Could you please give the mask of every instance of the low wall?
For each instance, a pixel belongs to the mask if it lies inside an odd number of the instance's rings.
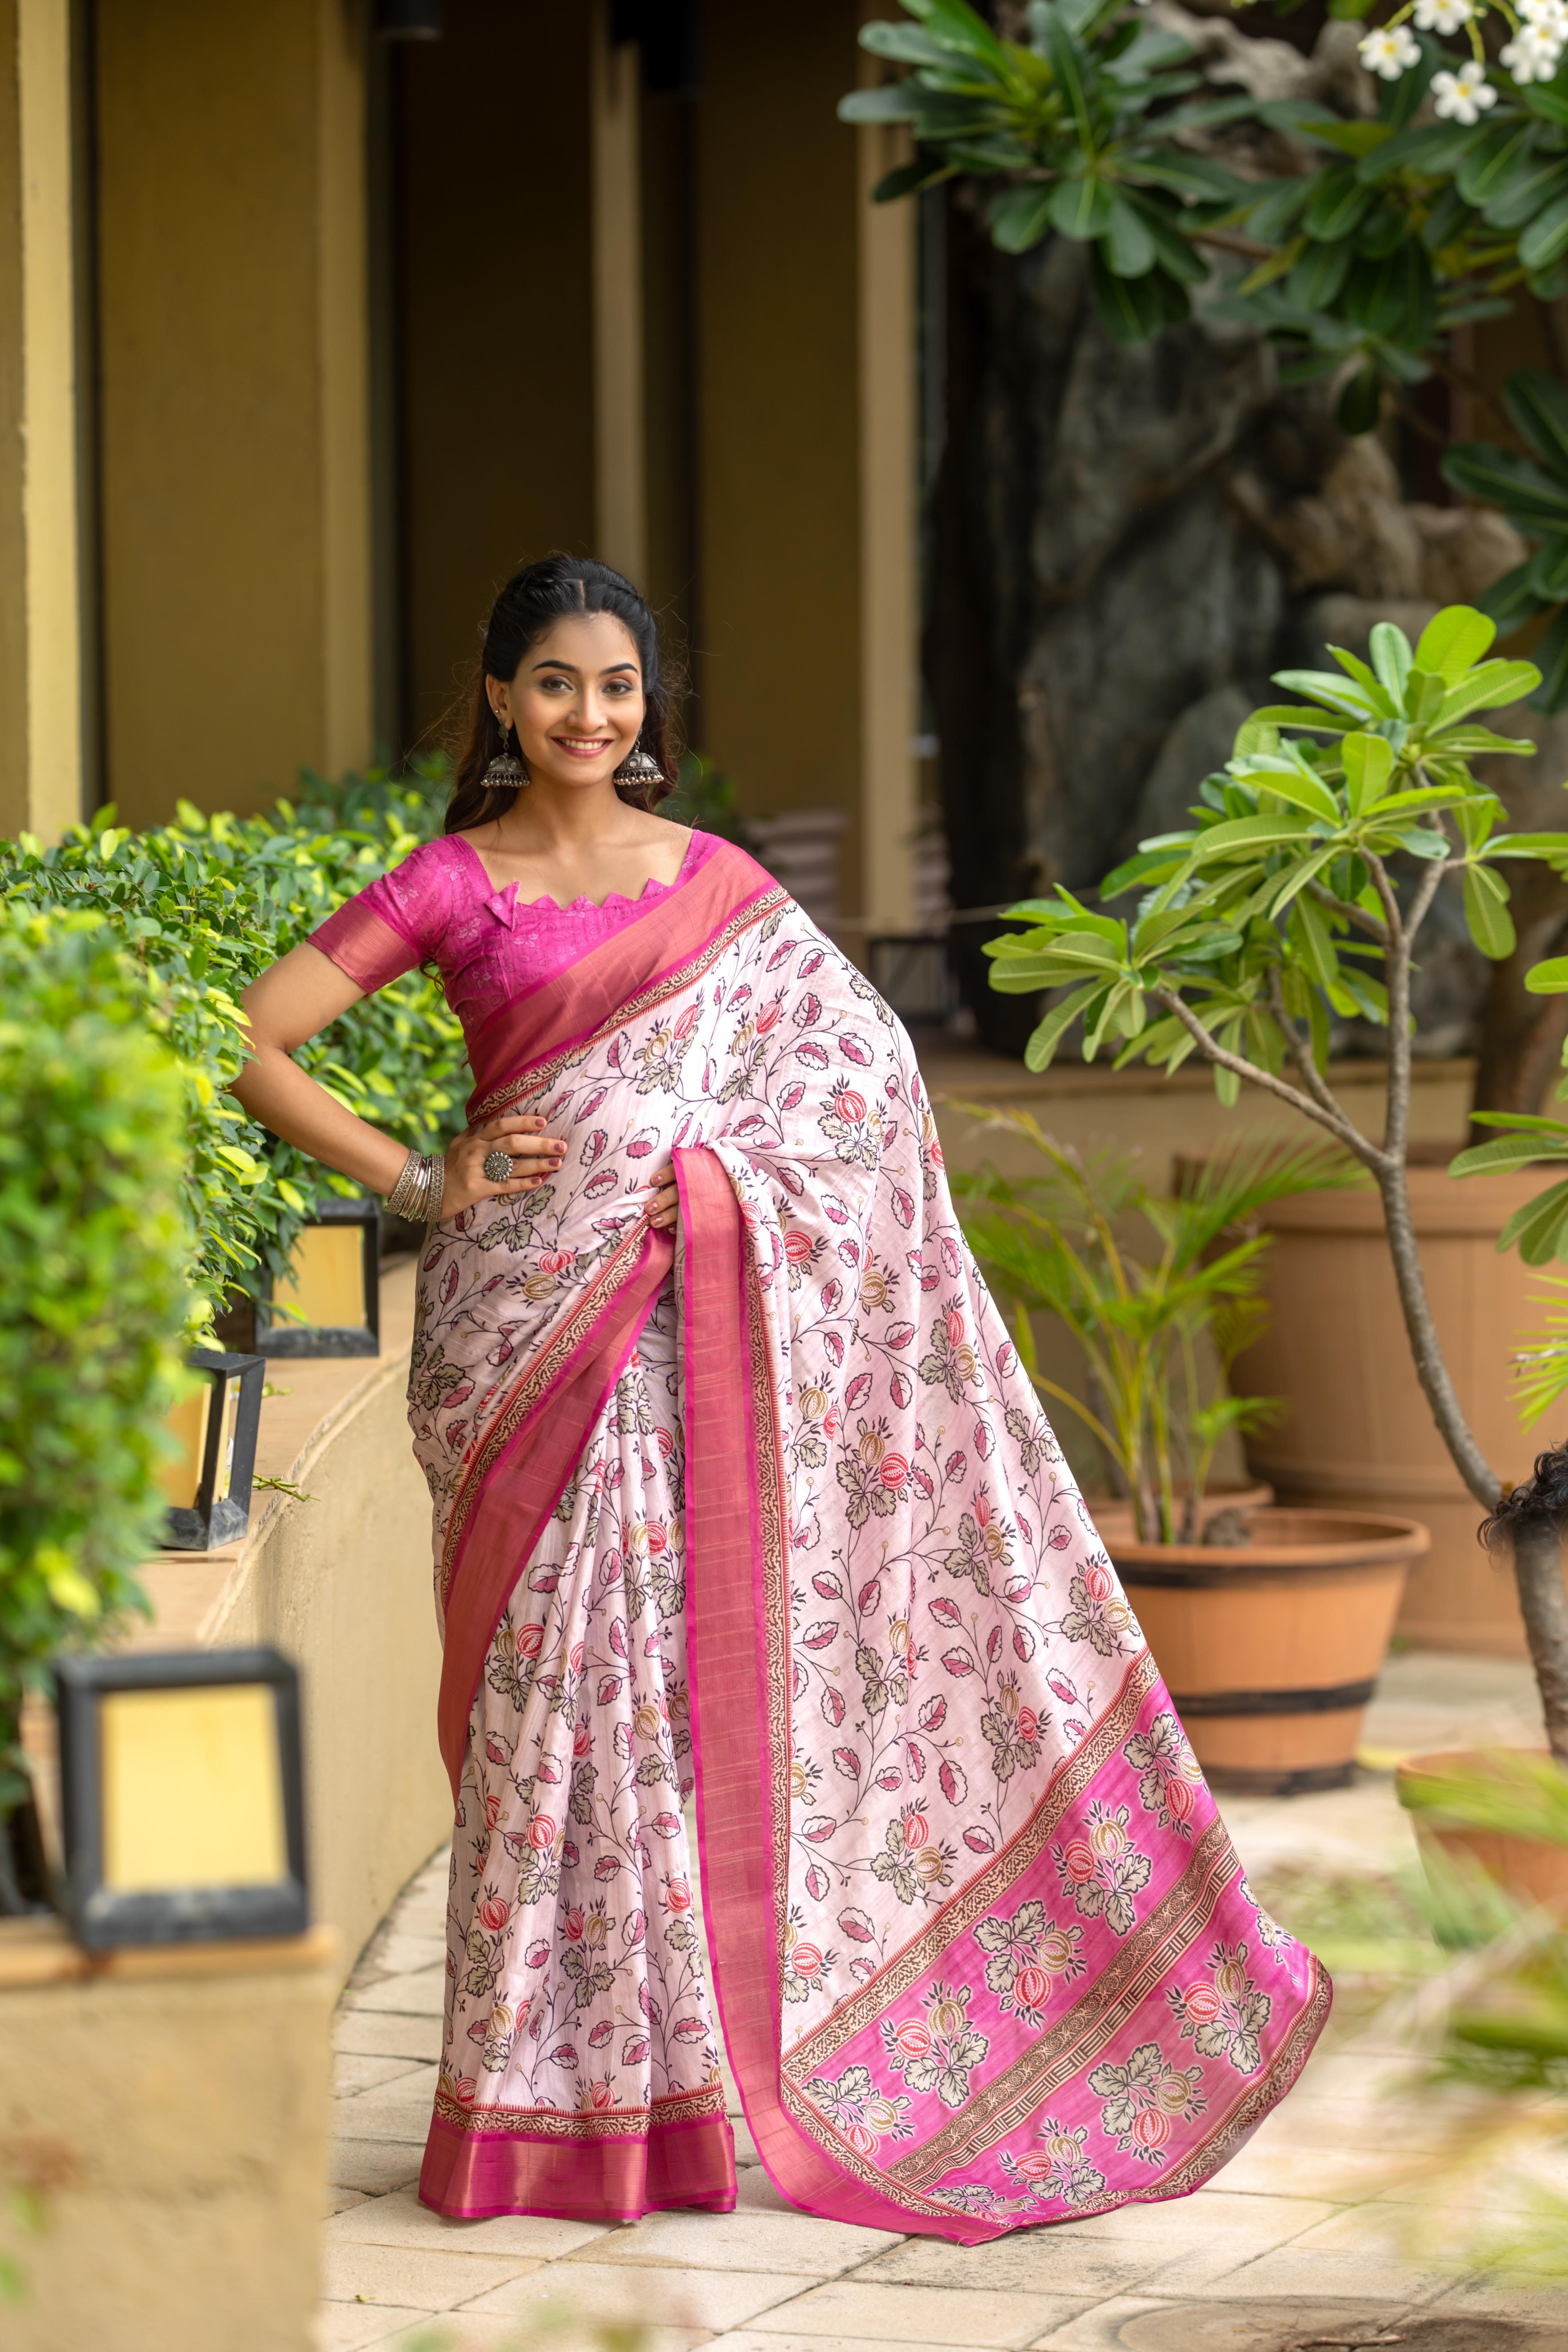
[[[313,1915],[338,1931],[342,1982],[401,1887],[450,1832],[451,1800],[435,1735],[440,1648],[432,1592],[429,1497],[411,1450],[404,1401],[412,1335],[415,1263],[411,1258],[384,1268],[379,1358],[277,1360],[263,1405],[257,1472],[287,1480],[310,1499],[258,1493],[246,1543],[212,1555],[164,1554],[138,1572],[156,1613],[131,1637],[134,1648],[273,1643],[300,1668]]]

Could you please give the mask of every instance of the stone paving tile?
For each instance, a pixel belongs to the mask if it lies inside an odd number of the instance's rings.
[[[823,2337],[741,2330],[710,2338],[706,2352],[825,2352]],[[908,2338],[887,2342],[858,2336],[841,2339],[850,2352],[909,2352]],[[949,2345],[922,2344],[921,2352],[969,2352],[968,2340]]]
[[[353,2207],[328,2230],[328,2242],[512,2256],[548,2263],[610,2235],[613,2225],[579,2222],[537,2216],[500,2216],[476,2221],[451,2221],[421,2205],[413,2190],[401,2190]]]
[[[587,2316],[637,2317],[649,2323],[710,2332],[734,2328],[801,2293],[810,2283],[796,2276],[740,2272],[668,2270],[662,2273],[641,2267],[572,2262],[556,2265],[498,2287],[474,2300],[471,2309],[529,2318],[543,2305],[565,2304]]]
[[[688,2265],[695,2269],[833,2276],[902,2242],[895,2234],[820,2220],[793,2210],[772,2211],[739,2206],[729,2215],[681,2210],[658,2211],[598,2241],[585,2257],[574,2257],[563,2268],[574,2268],[581,2259],[600,2263]]]
[[[552,2328],[547,2337],[531,2336],[518,2318],[466,2311],[457,2315],[434,2315],[378,2342],[377,2352],[384,2347],[390,2352],[603,2352],[598,2338],[581,2327]],[[687,2352],[711,2340],[710,2330],[648,2326],[642,2331],[637,2352]]]
[[[441,2018],[445,1997],[445,1970],[444,1964],[365,1984],[352,1982],[342,1997],[342,2008],[361,2011],[386,2011]]]
[[[330,2168],[332,2188],[357,2189],[372,2197],[416,2182],[424,2153],[423,2138],[417,2143],[338,2137],[332,2145]]]
[[[1168,2312],[1173,2305],[1147,2296],[1124,2294],[1108,2298],[1037,2339],[1031,2352],[1121,2352],[1120,2328],[1125,2321],[1150,2312]]]
[[[993,2290],[1096,2300],[1137,2287],[1164,2259],[1164,2248],[1080,2235],[1066,2227],[1025,2233],[967,2248],[931,2238],[910,2238],[857,2272],[857,2283],[900,2284],[970,2292]]]
[[[339,2053],[379,2056],[400,2056],[434,2063],[440,2055],[442,2027],[440,2015],[408,2015],[361,2010],[341,2010],[334,2023],[334,2047]]]
[[[865,2284],[858,2277],[820,2285],[759,2320],[757,2333],[784,2332],[816,2340],[866,2338],[922,2346],[957,2342],[979,2347],[1024,2347],[1083,2308],[1092,2297],[974,2290],[960,2293],[894,2284]]]
[[[1190,2278],[1187,2269],[1202,2267],[1198,2252],[1180,2260],[1160,2277],[1161,2291],[1170,2294],[1172,2277],[1180,2277],[1182,2293],[1200,2285],[1205,2294],[1221,2298],[1303,2296],[1426,2302],[1453,2283],[1453,2272],[1407,2258],[1397,2217],[1388,2207],[1363,2206],[1342,2210],[1272,2251],[1201,2278]]]
[[[1397,2192],[1390,2188],[1390,2159],[1387,2152],[1342,2146],[1302,2147],[1264,2140],[1262,2133],[1226,2167],[1221,2178],[1226,2189],[1237,2193],[1307,2199],[1316,2201],[1345,2205]]]
[[[323,2296],[328,2303],[386,2303],[406,2310],[448,2311],[541,2266],[522,2259],[433,2251],[421,2247],[371,2247],[330,2238],[324,2262]]]
[[[382,2344],[411,2321],[423,2325],[426,2315],[415,2311],[372,2305],[337,2304],[323,2305],[316,2319],[316,2340],[321,2352],[363,2352],[363,2348]]]
[[[400,1914],[396,1930],[377,1940],[366,1957],[367,1964],[379,1975],[407,1973],[446,1964],[447,1944],[444,1933],[414,1932]]]
[[[340,2100],[335,2116],[344,2133],[363,2139],[424,2140],[428,2130],[437,2078],[436,2066],[416,2063],[401,2071],[395,2078]]]
[[[347,2098],[406,2074],[419,2064],[418,2060],[381,2054],[348,2053],[340,2051],[335,2057],[333,2072],[333,2094],[339,2099]]]
[[[1470,2277],[1450,2287],[1427,2305],[1432,2317],[1493,2319],[1561,2330],[1561,2346],[1554,2342],[1551,2352],[1568,2352],[1568,2278],[1550,2284],[1535,2285]],[[1547,2352],[1547,2347],[1531,2345],[1529,2352]]]

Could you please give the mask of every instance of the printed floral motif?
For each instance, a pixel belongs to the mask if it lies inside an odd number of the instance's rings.
[[[1125,2064],[1103,2063],[1089,2074],[1089,2088],[1105,2103],[1100,2116],[1100,2130],[1116,2141],[1118,2149],[1155,2168],[1165,2164],[1179,2123],[1194,2121],[1205,2111],[1206,2100],[1201,2095],[1202,2068],[1181,2069],[1167,2059],[1155,2042],[1139,2044]]]
[[[1009,1916],[996,1916],[979,1921],[973,1931],[975,1943],[987,1956],[984,1971],[985,1988],[999,1998],[1004,2014],[1017,2014],[1028,2026],[1040,2023],[1057,1979],[1080,1977],[1088,1966],[1083,1957],[1083,1929],[1075,1924],[1061,1926],[1047,1918],[1044,1903],[1032,1898]]]
[[[922,1996],[925,2018],[884,2019],[879,2029],[889,2063],[913,2093],[933,2094],[948,2108],[961,2107],[969,2096],[973,2071],[986,2058],[990,2040],[969,2023],[967,2013],[973,1989],[934,1982]]]
[[[1168,1987],[1166,1998],[1184,2041],[1190,2041],[1200,2057],[1226,2060],[1238,2074],[1253,2074],[1262,2063],[1260,2037],[1269,2021],[1273,2005],[1270,1998],[1260,1990],[1247,1972],[1247,1944],[1240,1942],[1232,1947],[1218,1942],[1208,1958],[1211,1976]]]
[[[903,2140],[913,2137],[913,2126],[908,2119],[912,2101],[906,2095],[878,2093],[868,2067],[854,2063],[836,2078],[819,2075],[807,2080],[805,2093],[840,2130],[858,2154],[874,2156],[882,2139]]]
[[[1038,2146],[1016,2156],[1005,2151],[1000,2161],[1007,2178],[1026,2187],[1039,2202],[1058,2201],[1071,2208],[1092,2203],[1106,2189],[1105,2176],[1088,2160],[1085,2152],[1089,2131],[1087,2125],[1070,2127],[1053,2117],[1046,2117],[1039,2127]]]
[[[1129,1834],[1130,1809],[1124,1805],[1113,1809],[1097,1800],[1089,1806],[1085,1830],[1050,1849],[1064,1891],[1071,1894],[1080,1918],[1103,1919],[1117,1936],[1125,1937],[1134,1927],[1136,1916],[1132,1897],[1149,1885],[1152,1865],[1148,1856],[1134,1846]]]
[[[1173,1709],[1161,1709],[1143,1732],[1132,1735],[1121,1750],[1130,1765],[1141,1775],[1137,1792],[1143,1810],[1154,1816],[1159,1827],[1190,1840],[1193,1818],[1202,1784],[1202,1772]]]
[[[1301,1948],[1276,1920],[1262,1907],[1244,1874],[1237,1882],[1238,1894],[1252,1908],[1258,1942],[1270,1953],[1275,1966],[1293,1974],[1301,1956]]]

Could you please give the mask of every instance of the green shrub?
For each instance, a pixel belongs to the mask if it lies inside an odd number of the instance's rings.
[[[142,1604],[129,1570],[156,1542],[159,1513],[157,1421],[173,1397],[188,1303],[189,1231],[181,1198],[185,1119],[184,1087],[154,987],[89,913],[35,909],[0,899],[0,1814],[24,1793],[17,1729],[24,1687],[53,1653]]]
[[[282,1272],[302,1216],[321,1188],[355,1189],[250,1121],[226,1090],[246,1055],[237,997],[251,979],[308,934],[333,908],[386,871],[439,829],[444,770],[429,761],[406,783],[374,773],[333,783],[307,773],[299,802],[254,817],[206,816],[183,803],[175,824],[139,834],[115,824],[111,808],[48,849],[30,836],[0,844],[0,898],[91,910],[105,943],[121,947],[144,975],[163,1031],[185,1074],[186,1205],[194,1240],[195,1287],[214,1302],[234,1286],[256,1295],[264,1271]],[[460,1025],[446,1006],[439,982],[417,970],[352,1009],[295,1057],[338,1098],[413,1149],[434,1149],[461,1126],[468,1083]]]

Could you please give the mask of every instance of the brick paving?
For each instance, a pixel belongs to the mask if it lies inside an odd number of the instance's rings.
[[[642,2352],[933,2352],[993,2347],[1053,2352],[1270,2352],[1294,2342],[1396,2342],[1437,2352],[1568,2352],[1568,2291],[1514,2290],[1447,2269],[1410,2228],[1421,2194],[1408,2169],[1430,2116],[1390,2096],[1399,2063],[1355,2013],[1335,2020],[1295,2093],[1211,2186],[1175,2204],[1138,2207],[969,2249],[820,2221],[791,2210],[763,2175],[731,2095],[741,2173],[738,2210],[730,2216],[667,2211],[633,2225],[599,2226],[533,2218],[449,2223],[420,2208],[414,2192],[434,2084],[442,2000],[447,1856],[440,1854],[406,1888],[344,1990],[337,2022],[338,2127],[320,2332],[322,2352],[385,2347],[459,2352],[502,2347],[568,2352],[598,2340],[595,2322],[642,2322]],[[1226,1819],[1254,1881],[1304,1868],[1328,1875],[1408,1869],[1414,1847],[1387,1769],[1396,1754],[1492,1741],[1540,1744],[1540,1716],[1525,1666],[1411,1653],[1391,1661],[1367,1726],[1365,1753],[1378,1763],[1352,1790],[1291,1801],[1231,1801]]]

